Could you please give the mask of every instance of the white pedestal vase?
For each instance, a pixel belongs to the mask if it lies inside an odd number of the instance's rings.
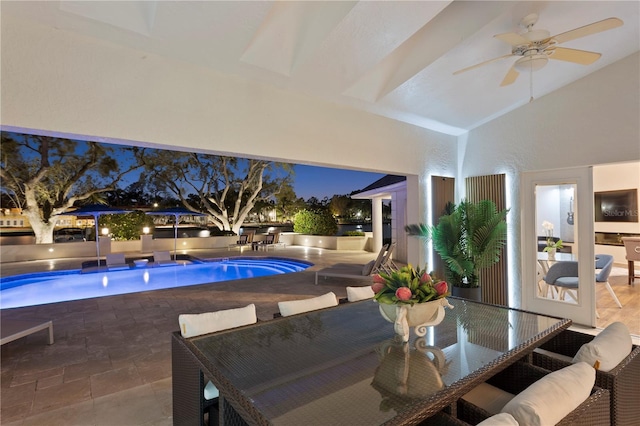
[[[419,336],[425,336],[428,326],[437,325],[444,319],[445,312],[444,307],[453,308],[444,297],[433,301],[411,305],[407,304],[379,304],[379,309],[383,318],[394,324],[394,332],[401,337],[403,342],[409,341],[410,327],[414,327],[414,332]]]

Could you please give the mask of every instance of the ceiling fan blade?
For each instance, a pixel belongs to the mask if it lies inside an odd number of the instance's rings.
[[[590,65],[601,57],[600,53],[560,47],[557,47],[553,49],[549,49],[546,51],[551,53],[549,56],[550,59],[559,60],[575,63],[583,65]]]
[[[562,33],[552,37],[559,44],[582,37],[619,27],[623,25],[623,21],[618,18],[609,18],[604,20],[600,21],[584,26]]]
[[[500,85],[500,87],[503,87],[511,84],[515,82],[515,81],[519,75],[519,73],[515,68],[515,62],[514,64],[508,71]]]
[[[453,72],[453,76],[470,70],[490,63],[503,59],[513,56],[513,54],[508,54],[493,59],[482,62],[466,68]]]
[[[494,35],[494,37],[503,41],[513,46],[528,45],[530,41],[521,35],[516,33],[510,32],[511,33],[506,33]]]

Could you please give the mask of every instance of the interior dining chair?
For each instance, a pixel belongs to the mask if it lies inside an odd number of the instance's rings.
[[[257,319],[255,304],[251,304],[244,307],[197,314],[181,314],[178,319],[182,336],[188,338],[256,323]],[[211,381],[207,381],[202,393],[203,403],[203,414],[208,413],[208,425],[218,424],[214,419],[218,411],[218,404],[219,392],[217,388]]]
[[[578,261],[561,261],[552,264],[544,278],[545,283],[555,289],[559,300],[565,300],[565,296],[568,295],[577,303],[577,292],[579,283],[578,276]]]
[[[622,308],[621,302],[620,302],[608,281],[609,276],[611,272],[613,266],[614,260],[613,256],[604,254],[595,254],[596,261],[595,268],[600,271],[596,275],[596,283],[604,285],[607,290],[619,308]]]
[[[538,294],[540,297],[547,298],[551,295],[550,299],[555,297],[554,292],[554,287],[549,285],[545,282],[545,278],[544,269],[540,262],[537,262],[537,280]]]

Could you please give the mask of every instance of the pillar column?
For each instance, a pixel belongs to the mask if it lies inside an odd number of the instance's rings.
[[[382,203],[382,198],[378,197],[372,198],[372,221],[373,243],[372,251],[375,253],[379,252],[383,244],[383,226]]]

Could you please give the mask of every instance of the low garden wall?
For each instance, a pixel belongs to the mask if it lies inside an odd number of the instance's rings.
[[[96,258],[96,244],[94,240],[86,242],[71,242],[47,244],[37,244],[4,245],[0,246],[0,262],[10,262],[67,258]],[[322,248],[333,250],[369,250],[371,235],[360,237],[313,236],[290,233],[281,233],[279,240],[288,246],[293,245]],[[112,252],[122,252],[130,254],[150,255],[153,251],[174,250],[174,239],[166,238],[153,239],[149,236],[143,236],[140,240],[122,241],[112,241],[108,238],[101,237],[100,246],[101,257]],[[238,236],[218,236],[214,237],[206,237],[178,238],[176,242],[178,253],[182,250],[199,249],[224,249],[237,241]],[[254,237],[254,241],[261,241],[265,236],[259,234]]]

